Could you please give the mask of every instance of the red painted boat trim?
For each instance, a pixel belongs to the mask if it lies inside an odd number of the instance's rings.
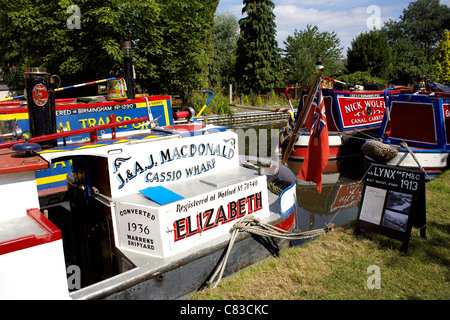
[[[19,157],[17,152],[13,151],[8,148],[4,149],[0,149],[0,174],[4,174],[20,172],[39,170],[43,170],[49,168],[49,163],[43,159],[39,155],[35,155],[27,157]]]
[[[102,130],[114,128],[130,124],[139,123],[148,121],[147,117],[140,117],[134,119],[126,120],[118,122],[112,122],[105,124],[92,127],[77,129],[65,132],[56,133],[40,136],[29,138],[28,142],[33,143],[47,141],[54,139],[63,138],[80,134],[89,133],[91,134],[91,142],[97,141],[97,132]],[[16,140],[0,143],[0,149],[12,147],[14,145],[27,142],[26,141],[21,139],[22,140]]]
[[[67,186],[62,186],[60,187],[52,188],[38,191],[38,196],[41,197],[49,195],[54,195],[58,193],[62,193],[67,191]]]
[[[291,214],[291,215],[287,217],[284,221],[277,225],[275,226],[277,227],[286,231],[288,231],[290,230],[294,227],[295,221],[296,210],[294,210]]]
[[[120,104],[144,103],[146,102],[145,98],[137,98],[132,100],[116,101],[108,101],[92,103],[87,104],[82,102],[73,104],[74,99],[66,99],[56,100],[56,110],[67,110],[83,108],[93,108],[101,106],[108,106]],[[27,108],[22,106],[15,103],[11,106],[12,102],[8,102],[10,105],[0,105],[0,113],[5,114],[26,113],[28,112]],[[152,96],[147,98],[149,102],[153,101],[164,100],[169,100],[171,96],[165,96],[159,95],[157,96]]]
[[[0,243],[0,255],[1,255],[21,250],[33,247],[39,245],[43,244],[48,243],[62,239],[61,231],[46,218],[37,208],[27,210],[27,215],[46,232],[44,235],[37,236],[33,235],[24,236],[19,238],[13,239],[6,241]]]
[[[18,107],[15,106],[11,107],[0,107],[0,114],[12,114],[23,113],[27,113],[28,111],[28,109],[23,107]]]
[[[294,146],[293,150],[292,150],[290,155],[289,158],[292,159],[300,160],[304,160],[305,157],[307,152],[307,146],[304,147]],[[330,146],[329,151],[329,159],[334,159],[338,157],[339,149],[341,147],[334,147]]]

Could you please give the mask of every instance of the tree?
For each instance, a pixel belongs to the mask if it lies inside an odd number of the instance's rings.
[[[241,93],[248,93],[252,91],[255,93],[268,92],[272,86],[280,85],[281,81],[281,57],[278,49],[278,45],[275,38],[276,32],[275,16],[273,12],[274,4],[271,0],[243,0],[244,6],[242,12],[247,14],[247,16],[239,20],[240,30],[240,35],[238,40],[235,76],[239,89]]]
[[[153,92],[177,92],[186,93],[192,89],[198,89],[208,85],[209,69],[212,62],[213,50],[211,37],[214,23],[214,16],[219,0],[157,0],[163,13],[156,24],[159,29],[163,31],[163,45],[153,49],[155,52],[149,52],[149,63],[154,65],[156,77],[148,79],[146,87]]]
[[[2,45],[0,49],[0,67],[7,74],[16,72],[21,74],[23,79],[24,67],[37,66],[45,67],[49,73],[58,75],[65,85],[105,78],[114,75],[120,75],[122,66],[122,55],[121,46],[123,41],[128,40],[136,41],[145,37],[145,33],[152,33],[147,37],[148,45],[156,46],[160,40],[159,31],[155,27],[152,19],[158,19],[159,9],[153,0],[142,3],[135,0],[122,1],[110,0],[79,1],[77,5],[80,13],[79,25],[75,28],[69,28],[70,17],[69,6],[73,5],[73,1],[66,0],[46,2],[41,0],[27,1],[22,0],[10,1],[0,0],[0,36],[2,40]],[[23,87],[23,83],[16,83],[12,85]],[[145,29],[135,21],[145,25]],[[93,86],[85,88],[97,90]],[[138,66],[141,61],[138,55]]]
[[[2,77],[19,89],[23,89],[23,73],[26,66],[37,66],[46,67],[49,73],[59,75],[64,85],[73,84],[122,75],[122,43],[127,40],[133,43],[133,59],[138,81],[146,92],[156,94],[166,93],[172,90],[180,92],[198,88],[205,85],[213,52],[211,41],[214,13],[220,0],[145,0],[80,0],[76,2],[80,12],[80,27],[73,29],[68,28],[67,21],[70,17],[67,8],[75,2],[68,0],[51,1],[35,0],[20,0],[14,1],[0,0],[0,69],[4,73]],[[86,89],[97,89],[92,86],[85,86]],[[75,91],[71,90],[69,94],[73,96]]]
[[[407,9],[404,9],[399,21],[390,20],[385,25],[388,31],[387,34],[391,45],[400,39],[407,38],[413,41],[415,45],[424,48],[428,60],[432,56],[434,49],[441,36],[443,30],[450,25],[450,8],[446,5],[440,5],[439,0],[417,0],[409,4]]]
[[[436,71],[437,78],[435,79],[439,82],[444,83],[450,83],[450,32],[447,30],[445,30],[434,53],[432,58],[432,62],[433,66]]]
[[[390,83],[398,85],[407,85],[411,83],[413,78],[423,78],[424,75],[430,75],[432,69],[428,59],[427,59],[425,50],[421,47],[416,45],[411,39],[407,38],[398,39],[392,49],[392,67],[391,67],[388,79]]]
[[[307,25],[306,30],[299,31],[295,30],[293,36],[288,36],[284,42],[285,47],[284,52],[284,67],[289,70],[290,78],[290,83],[296,83],[307,84],[311,83],[315,74],[316,58],[319,54],[322,57],[326,75],[332,75],[336,73],[339,67],[335,64],[341,58],[343,49],[340,45],[340,41],[335,32],[319,32],[318,27],[316,26]]]
[[[373,30],[368,32],[362,33],[352,40],[351,45],[347,52],[347,62],[346,67],[349,73],[353,73],[357,71],[369,71],[372,76],[384,78],[389,74],[392,62],[392,50],[382,32],[378,30]]]
[[[232,69],[235,63],[235,58],[237,41],[239,34],[239,27],[237,19],[235,15],[231,13],[223,13],[215,16],[215,22],[212,34],[212,43],[214,50],[213,62],[211,67],[210,76],[210,81],[213,86],[222,86],[231,83],[233,75]]]

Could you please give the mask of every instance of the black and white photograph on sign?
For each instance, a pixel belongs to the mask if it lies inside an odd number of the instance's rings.
[[[369,186],[365,188],[364,198],[362,203],[361,212],[359,219],[378,225],[380,224],[381,219],[383,211],[384,201],[386,196],[387,190],[382,189]]]
[[[402,192],[389,191],[387,197],[386,208],[392,209],[394,210],[403,212],[408,213],[410,212],[413,198],[414,197],[410,194],[400,193]]]
[[[408,219],[408,215],[393,211],[389,210],[386,210],[383,219],[382,225],[385,227],[403,232],[406,232],[406,230]]]

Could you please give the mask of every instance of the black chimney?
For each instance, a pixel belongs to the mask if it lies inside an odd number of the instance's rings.
[[[131,41],[125,41],[122,45],[123,54],[124,72],[124,78],[126,82],[127,90],[127,98],[130,99],[134,99],[135,97],[134,88],[133,73],[132,58],[131,45]]]

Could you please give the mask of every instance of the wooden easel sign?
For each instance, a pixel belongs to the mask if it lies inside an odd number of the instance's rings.
[[[425,225],[426,221],[424,172],[422,172],[383,165],[373,164],[369,169],[364,179],[364,184],[363,188],[360,208],[357,219],[355,229],[356,234],[360,234],[360,229],[381,234],[397,240],[402,241],[401,251],[407,251],[412,226],[421,227],[421,236],[425,238]]]

